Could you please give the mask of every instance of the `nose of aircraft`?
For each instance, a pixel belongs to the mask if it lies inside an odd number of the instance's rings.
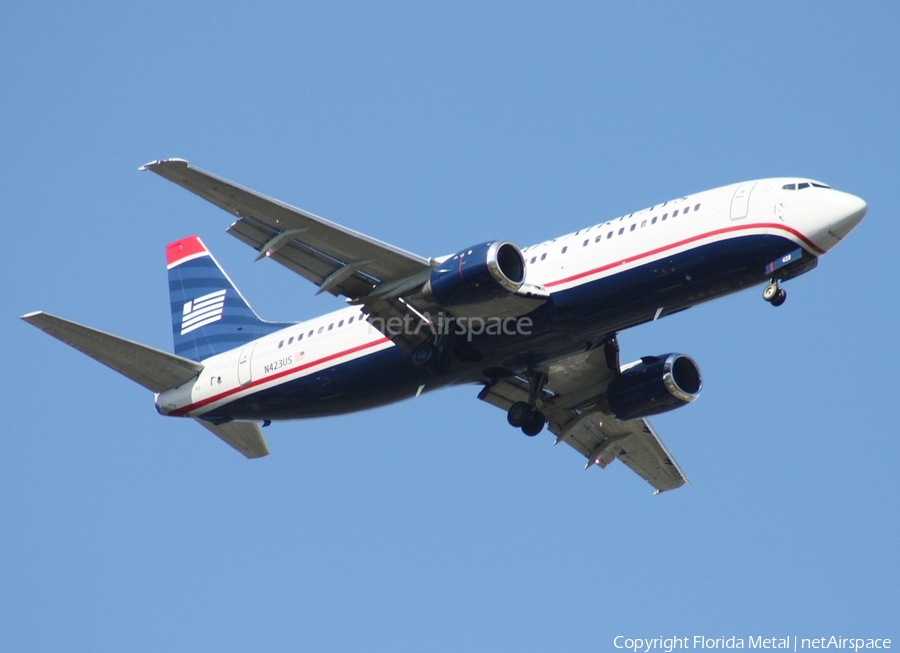
[[[814,192],[798,191],[794,196],[797,200],[785,206],[790,207],[789,215],[794,219],[797,227],[824,252],[833,248],[862,220],[867,210],[867,203],[860,198],[848,193],[831,189],[816,188]]]
[[[834,195],[829,201],[830,225],[829,232],[839,240],[848,234],[863,218],[867,211],[867,203],[857,196],[839,191],[833,191]]]

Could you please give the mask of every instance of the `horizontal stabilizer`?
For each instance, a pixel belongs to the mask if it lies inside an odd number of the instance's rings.
[[[270,453],[259,425],[253,422],[243,422],[233,421],[218,425],[199,419],[194,419],[199,423],[230,446],[245,456],[250,459],[264,457]]]
[[[197,376],[204,368],[199,363],[85,326],[42,312],[35,312],[20,317],[25,321],[116,371],[155,393],[160,392],[179,386]]]

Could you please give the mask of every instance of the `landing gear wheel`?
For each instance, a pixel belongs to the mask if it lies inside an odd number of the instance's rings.
[[[521,429],[526,436],[532,437],[537,435],[543,430],[545,423],[545,417],[541,411],[534,410],[529,419],[521,428]]]
[[[413,362],[417,367],[424,368],[430,365],[438,356],[438,350],[431,342],[424,342],[415,349],[412,354],[412,358]]]
[[[779,292],[783,292],[775,281],[767,285],[763,292],[763,299],[768,302],[771,303],[776,299],[779,294]]]
[[[782,288],[780,286],[777,281],[773,279],[766,287],[763,292],[763,299],[775,307],[780,306],[786,301],[786,291]]]
[[[516,428],[524,427],[529,421],[534,411],[533,407],[526,402],[521,401],[513,404],[508,411],[507,419],[509,424]]]
[[[778,284],[777,280],[772,280],[765,288],[763,292],[763,299],[775,307],[780,306],[786,301],[786,291]]]
[[[414,364],[419,368],[426,369],[432,374],[437,376],[445,374],[449,371],[452,364],[453,358],[452,352],[446,349],[438,347],[433,343],[429,341],[421,344],[412,352],[412,359]]]
[[[429,371],[436,376],[444,375],[450,370],[453,358],[451,352],[444,350],[438,350],[437,355],[433,358],[428,367]]]

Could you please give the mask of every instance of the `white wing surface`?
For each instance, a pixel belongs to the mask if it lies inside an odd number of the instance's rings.
[[[204,366],[196,362],[43,312],[34,312],[20,317],[25,321],[116,371],[153,392],[161,392],[181,385],[199,375]]]
[[[586,468],[595,465],[604,468],[617,458],[654,487],[657,493],[678,488],[687,482],[686,477],[647,419],[619,420],[605,409],[602,401],[606,388],[618,370],[617,347],[595,349],[558,361],[545,370],[548,379],[538,400],[538,407],[549,421],[548,429],[557,436],[555,444],[564,442],[587,458]],[[478,398],[507,411],[514,402],[529,400],[529,383],[523,378],[514,376],[494,381],[484,387]]]
[[[245,188],[192,166],[185,160],[169,159],[145,164],[141,169],[151,171],[177,184],[239,218],[227,231],[259,252],[259,257],[271,258],[319,286],[320,291],[347,297],[355,300],[370,294],[374,288],[405,280],[431,271],[432,261]]]
[[[247,458],[251,459],[263,457],[270,453],[259,425],[255,423],[234,421],[218,425],[196,418],[197,422]]]

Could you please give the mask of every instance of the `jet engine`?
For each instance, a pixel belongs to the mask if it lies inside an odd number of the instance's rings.
[[[514,293],[522,286],[525,278],[525,260],[520,250],[512,243],[500,241],[491,241],[468,248],[444,260],[432,272],[422,291],[425,297],[443,307],[449,307],[476,304],[496,300]]]
[[[627,420],[645,417],[669,411],[696,400],[702,385],[699,368],[691,358],[682,354],[672,353],[659,356],[643,357],[640,362],[624,369],[609,385],[606,397],[610,409],[617,418]]]

